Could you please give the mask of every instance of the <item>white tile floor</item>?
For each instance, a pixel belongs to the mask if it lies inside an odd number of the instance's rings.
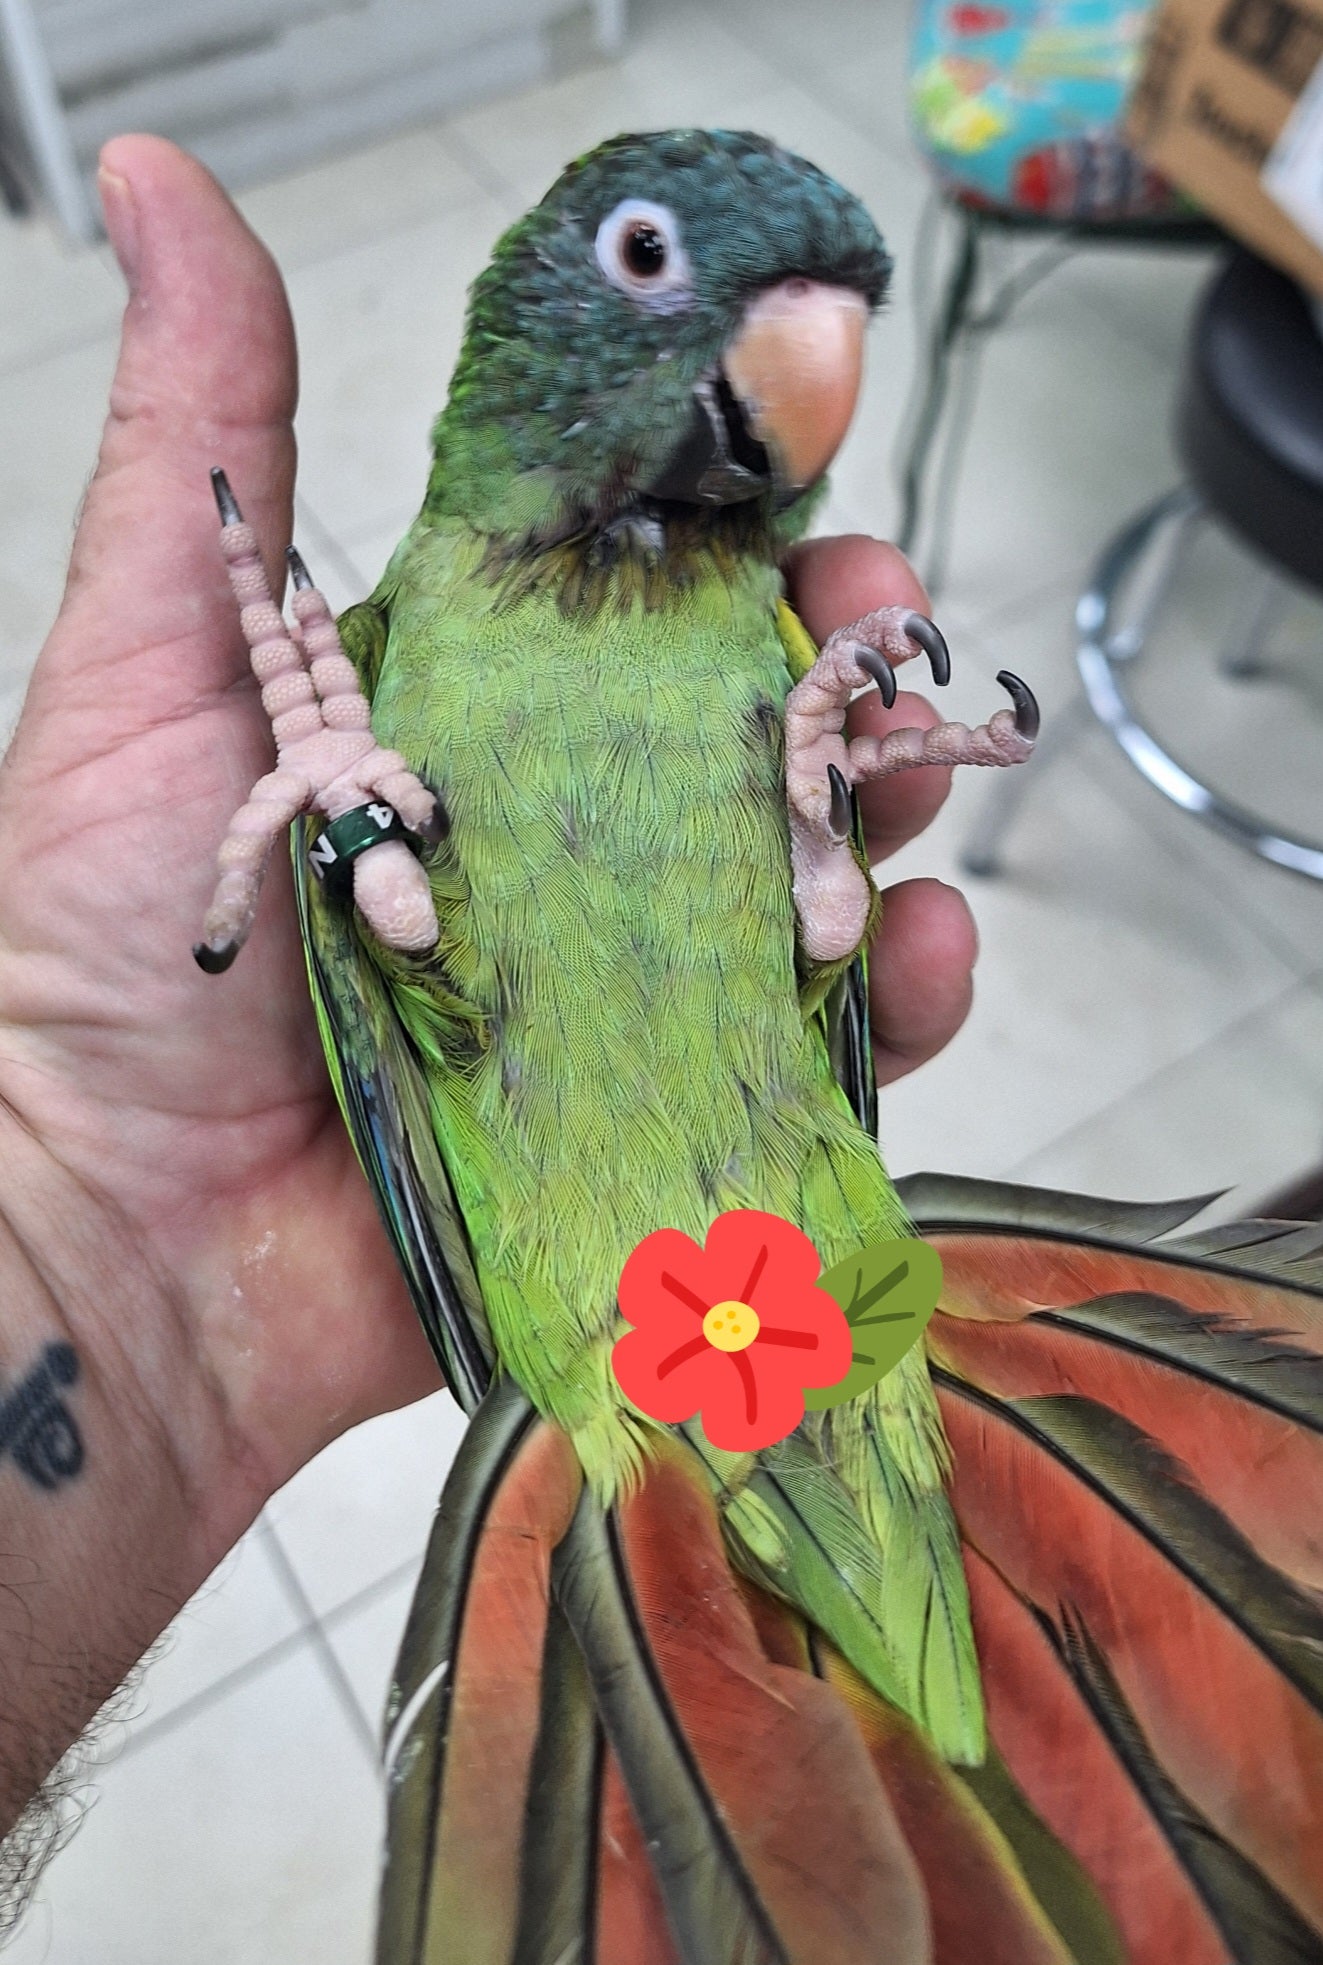
[[[884,1135],[895,1171],[931,1166],[1148,1196],[1229,1186],[1243,1203],[1269,1192],[1323,1152],[1323,894],[1246,861],[1156,800],[1099,737],[1042,775],[1013,839],[1009,876],[973,893],[983,939],[974,1016],[945,1058],[886,1096]],[[704,119],[760,128],[804,150],[868,198],[899,258],[895,304],[877,333],[867,398],[830,507],[840,527],[887,530],[896,515],[889,456],[915,351],[911,281],[927,183],[908,146],[901,103],[904,9],[881,0],[673,0],[637,7],[626,56],[250,193],[243,203],[287,269],[302,346],[300,541],[337,601],[371,585],[420,495],[427,433],[456,345],[465,288],[498,232],[573,153],[622,127]],[[366,1965],[381,1802],[372,1747],[380,1702],[435,1495],[459,1427],[442,1397],[359,1430],[304,1471],[181,1618],[145,1680],[84,1827],[54,1864],[9,1956],[22,1965]],[[1004,662],[1027,675],[1050,708],[1070,695],[1070,606],[1089,558],[1112,527],[1176,476],[1165,432],[1184,319],[1204,269],[1198,262],[1126,253],[1079,259],[1038,290],[988,350],[956,511],[956,550],[940,613],[955,648],[960,710],[985,715]],[[118,280],[105,252],[70,253],[41,224],[0,224],[0,316],[0,722],[16,715],[26,674],[56,604],[77,505],[92,460],[114,348]],[[1319,725],[1291,717],[1289,691],[1208,680],[1207,638],[1236,565],[1212,554],[1152,699],[1214,757],[1263,782],[1306,824],[1316,776]],[[954,876],[957,849],[984,787],[969,781],[898,871]],[[1301,648],[1321,629],[1317,614],[1291,624]]]

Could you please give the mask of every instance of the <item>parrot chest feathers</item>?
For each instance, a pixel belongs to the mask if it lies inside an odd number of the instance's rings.
[[[879,1158],[836,1084],[821,1036],[800,1010],[783,777],[781,709],[790,682],[774,618],[775,576],[759,568],[743,582],[702,582],[659,614],[605,608],[587,625],[544,594],[465,618],[450,597],[400,591],[373,713],[376,731],[442,792],[452,825],[435,891],[442,926],[436,994],[461,997],[485,1035],[475,1055],[470,1021],[452,1040],[441,1007],[424,1037],[450,1063],[434,1080],[453,1179],[472,1239],[495,1338],[535,1400],[567,1423],[619,1403],[608,1365],[618,1277],[631,1248],[660,1225],[702,1238],[714,1214],[736,1207],[762,1207],[804,1224],[829,1262],[897,1217]],[[416,995],[411,1014],[427,1020],[426,997]]]

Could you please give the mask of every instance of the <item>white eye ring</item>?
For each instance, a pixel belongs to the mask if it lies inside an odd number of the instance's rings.
[[[660,312],[673,312],[687,305],[692,297],[692,269],[679,237],[679,226],[673,213],[663,206],[639,199],[624,199],[600,222],[594,248],[600,269],[612,284],[644,305]],[[648,253],[659,254],[654,271],[640,262]],[[639,241],[646,242],[646,252],[639,254]],[[631,241],[635,247],[631,264]]]

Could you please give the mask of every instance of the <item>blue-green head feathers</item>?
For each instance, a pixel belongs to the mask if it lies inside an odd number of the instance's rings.
[[[481,530],[511,540],[565,538],[684,492],[669,463],[695,419],[714,421],[727,477],[744,500],[765,491],[768,509],[787,502],[785,488],[752,481],[759,464],[722,388],[720,360],[756,295],[796,278],[850,290],[875,310],[886,294],[891,264],[881,236],[860,201],[811,164],[753,133],[681,130],[614,138],[569,166],[539,205],[506,232],[472,291],[466,334],[446,409],[438,421],[428,510],[465,517]],[[705,502],[722,504],[709,471]]]

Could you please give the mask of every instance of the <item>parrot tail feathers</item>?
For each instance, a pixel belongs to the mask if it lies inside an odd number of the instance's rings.
[[[1227,1965],[1228,1951],[1200,1896],[1108,1746],[1125,1699],[1074,1623],[1070,1656],[988,1566],[970,1555],[971,1579],[999,1592],[991,1610],[974,1594],[1000,1663],[999,1613],[1017,1617],[1023,1682],[1059,1728],[1039,1755],[1064,1786],[1075,1786],[1082,1754],[1109,1834],[1116,1814],[1099,1769],[1105,1756],[1143,1867],[1136,1891],[1172,1947],[1125,1950],[1092,1847],[1074,1851],[994,1750],[980,1767],[952,1767],[920,1724],[883,1698],[796,1609],[729,1569],[711,1484],[685,1444],[659,1437],[640,1486],[608,1510],[586,1489],[570,1444],[505,1377],[482,1402],[447,1482],[386,1713],[389,1829],[376,1965],[862,1965],[1168,1965]],[[1229,1874],[1269,1942],[1230,1954],[1256,1965],[1300,1965],[1317,1954],[1277,1942],[1307,1929],[1274,1889],[1187,1806],[1177,1812],[1222,1889]],[[1050,1699],[1069,1697],[1069,1732]],[[1092,1714],[1105,1699],[1111,1734]],[[1093,1672],[1083,1692],[1070,1674]]]
[[[572,1518],[582,1480],[569,1443],[538,1417],[507,1380],[487,1395],[461,1445],[438,1509],[387,1702],[384,1753],[388,1795],[387,1846],[379,1909],[377,1965],[434,1965],[461,1958],[473,1965],[513,1965],[518,1938],[526,1794],[546,1755],[538,1756],[544,1704],[548,1707],[547,1731],[578,1770],[596,1754],[591,1709],[585,1713],[572,1673],[551,1681],[555,1691],[544,1699],[543,1667],[555,1661],[562,1635],[547,1614],[551,1552]],[[573,1915],[573,1899],[587,1859],[574,1850],[564,1864],[550,1916]],[[572,1843],[574,1823],[567,1817],[552,1825]],[[546,1870],[545,1840],[534,1858],[540,1874]]]
[[[930,1913],[916,1864],[845,1703],[800,1662],[769,1656],[725,1556],[716,1505],[684,1449],[660,1440],[639,1488],[608,1511],[585,1489],[570,1445],[505,1378],[480,1406],[448,1481],[400,1655],[387,1713],[388,1837],[377,1950],[378,1965],[721,1965],[930,1965]]]
[[[1077,1612],[1063,1610],[1059,1623],[1048,1619],[1009,1586],[992,1565],[970,1550],[967,1558],[976,1625],[989,1677],[992,1724],[1006,1758],[994,1750],[985,1768],[960,1773],[1000,1821],[1003,1814],[989,1785],[1006,1781],[1028,1796],[1035,1809],[1083,1864],[1123,1936],[1126,1965],[1229,1965],[1321,1965],[1323,1944],[1316,1928],[1252,1860],[1182,1791],[1163,1764],[1096,1641]],[[1066,1908],[1078,1912],[1081,1899],[1072,1892]]]
[[[1323,1278],[1317,1229],[1257,1222],[1169,1241],[1191,1209],[1140,1209],[970,1182],[911,1183],[906,1199],[944,1260],[942,1305],[928,1330],[928,1353],[954,1460],[953,1497],[963,1538],[992,1738],[1037,1810],[1085,1862],[1124,1929],[1134,1960],[1323,1961],[1323,1534]]]
[[[742,1589],[729,1568],[711,1490],[683,1447],[662,1441],[641,1487],[605,1514],[586,1498],[556,1561],[557,1596],[580,1642],[607,1736],[662,1890],[679,1957],[692,1965],[921,1965],[929,1958],[927,1908],[919,1874],[844,1704],[807,1672],[768,1656]],[[600,1965],[624,1965],[629,1953],[603,1947]]]
[[[844,1658],[819,1633],[807,1633],[808,1666],[842,1695],[864,1740],[922,1874],[931,1907],[935,1965],[1088,1965],[1124,1965],[1125,1956],[1117,1929],[1085,1869],[1029,1807],[995,1752],[977,1769],[952,1767],[938,1754],[922,1728],[875,1693]]]

